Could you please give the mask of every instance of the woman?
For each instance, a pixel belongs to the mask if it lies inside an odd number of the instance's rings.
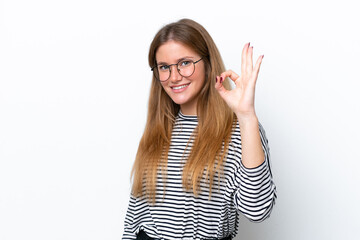
[[[149,56],[149,64],[153,73],[146,127],[139,146],[132,172],[133,180],[132,192],[125,220],[125,230],[122,239],[232,239],[237,233],[239,212],[252,221],[261,222],[269,216],[276,199],[276,191],[270,168],[268,143],[264,131],[257,118],[254,107],[255,85],[263,55],[258,58],[254,67],[252,61],[253,48],[249,43],[244,46],[242,54],[241,76],[230,70],[226,71],[217,47],[208,33],[200,24],[188,19],[183,19],[177,22],[166,25],[156,34],[150,47]],[[231,90],[229,78],[235,83],[236,87]]]

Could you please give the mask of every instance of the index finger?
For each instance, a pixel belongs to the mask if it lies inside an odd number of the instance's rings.
[[[236,82],[236,81],[239,77],[239,75],[235,73],[235,72],[231,70],[228,70],[224,72],[220,74],[220,77],[224,78],[223,79],[223,80],[227,77],[229,77],[232,81]]]

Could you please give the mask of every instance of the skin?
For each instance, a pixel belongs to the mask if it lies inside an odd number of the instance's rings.
[[[259,130],[258,121],[255,111],[254,103],[255,99],[255,88],[261,63],[264,56],[260,56],[257,60],[255,66],[253,66],[253,48],[248,42],[243,48],[242,55],[241,72],[240,76],[231,70],[227,70],[216,77],[215,83],[215,87],[220,95],[237,116],[240,128],[242,140],[242,163],[247,168],[253,168],[258,166],[263,163],[264,157]],[[182,113],[186,115],[196,115],[196,106],[198,98],[198,94],[204,85],[205,79],[205,69],[204,62],[200,61],[195,66],[195,72],[191,76],[186,78],[181,76],[178,72],[175,65],[172,66],[170,78],[166,81],[161,83],[164,89],[174,102],[180,105]],[[201,57],[188,47],[176,41],[168,41],[159,47],[156,54],[157,63],[168,65],[176,63],[182,58],[186,57],[196,62]],[[231,90],[226,90],[222,83],[227,77],[234,81],[236,87]],[[187,87],[180,90],[175,90],[174,87],[180,86],[189,84]]]
[[[199,61],[199,62],[195,64],[195,72],[191,76],[186,78],[181,76],[177,70],[175,65],[171,66],[171,73],[170,78],[166,81],[161,83],[164,89],[174,102],[180,105],[181,112],[186,115],[196,115],[196,109],[198,97],[198,94],[202,88],[205,82],[205,67],[203,61]],[[181,43],[174,41],[168,41],[159,47],[156,53],[156,59],[158,65],[167,65],[174,64],[178,63],[180,59],[185,58],[189,60],[196,61],[200,59],[201,57],[191,49]],[[184,85],[189,84],[187,87],[180,90],[176,90],[173,88]]]
[[[255,99],[255,87],[264,54],[257,59],[255,66],[253,66],[253,48],[248,42],[243,48],[242,55],[241,74],[240,76],[234,72],[230,70],[223,72],[216,79],[215,87],[221,96],[237,116],[239,123],[242,139],[242,162],[245,167],[250,168],[256,167],[263,163],[264,159],[264,153],[262,148],[261,139],[259,131],[258,120],[255,111],[254,103]],[[223,80],[228,76],[236,85],[235,89],[229,91],[224,88],[222,84]]]

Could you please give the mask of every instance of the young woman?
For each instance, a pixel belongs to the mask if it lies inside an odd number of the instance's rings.
[[[237,234],[239,212],[252,221],[261,222],[269,216],[276,199],[276,190],[270,169],[268,141],[256,115],[254,107],[255,86],[263,56],[259,57],[253,67],[253,47],[248,43],[243,47],[241,71],[240,75],[230,70],[226,71],[217,47],[208,33],[200,24],[187,18],[162,27],[152,41],[149,53],[149,64],[153,73],[146,127],[139,146],[132,172],[133,182],[129,205],[125,220],[125,230],[122,239],[231,239]],[[231,90],[230,81],[234,81],[235,87]]]

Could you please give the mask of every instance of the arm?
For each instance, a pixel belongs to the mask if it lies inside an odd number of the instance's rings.
[[[240,168],[235,177],[235,183],[237,186],[234,196],[234,203],[238,210],[251,221],[256,222],[260,222],[269,217],[276,200],[276,187],[273,181],[270,164],[270,156],[268,142],[263,128],[259,122],[258,124],[258,134],[260,138],[261,151],[264,157],[261,161],[260,165],[253,167],[245,167],[243,159],[240,163]],[[245,153],[246,149],[242,148],[242,153],[239,151],[239,157]],[[241,132],[241,142],[245,141],[243,132]]]
[[[259,57],[254,68],[253,65],[253,61],[252,57],[253,53],[253,47],[250,47],[250,43],[244,45],[242,55],[241,74],[240,76],[231,70],[221,73],[221,75],[217,77],[215,87],[218,91],[220,95],[237,116],[238,121],[242,137],[242,146],[243,150],[242,155],[242,162],[246,168],[253,168],[259,166],[264,160],[264,154],[261,143],[261,138],[259,133],[258,120],[255,111],[255,88],[258,75],[263,57],[263,55]],[[222,84],[227,77],[235,83],[235,88],[231,90],[226,90]]]
[[[256,116],[254,116],[245,120],[238,116],[238,120],[241,134],[242,152],[242,164],[247,168],[254,168],[258,166],[264,162],[264,153],[261,141],[261,139],[258,120]]]
[[[255,66],[253,66],[253,47],[250,47],[250,43],[246,43],[242,52],[241,76],[230,70],[222,73],[216,79],[215,87],[220,95],[237,116],[241,135],[241,145],[239,149],[240,168],[234,177],[236,190],[234,196],[234,202],[238,210],[252,221],[259,222],[268,217],[275,202],[276,192],[270,169],[268,142],[263,129],[259,123],[255,111],[255,87],[264,54],[257,59]],[[235,88],[231,90],[225,89],[222,83],[227,77],[235,83]]]

